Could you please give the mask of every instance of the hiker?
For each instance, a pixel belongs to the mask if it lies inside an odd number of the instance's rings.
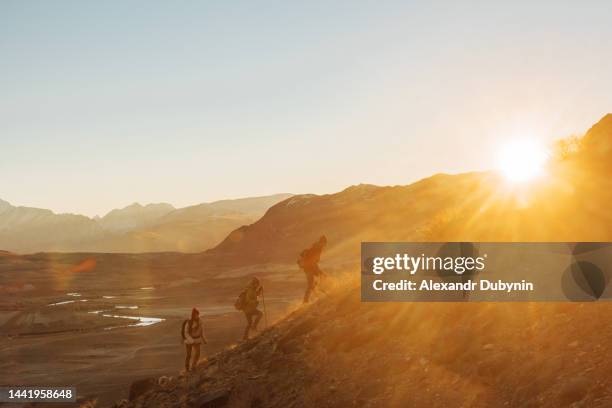
[[[316,242],[309,248],[302,251],[297,261],[297,263],[304,272],[307,280],[307,288],[303,299],[303,303],[308,303],[312,293],[319,283],[324,274],[319,267],[318,264],[321,254],[327,243],[327,239],[325,235],[322,235],[317,242]]]
[[[235,304],[236,309],[243,311],[247,321],[247,325],[243,336],[243,340],[248,340],[251,330],[257,330],[257,327],[263,315],[261,311],[257,309],[259,302],[258,300],[259,296],[263,295],[263,289],[258,278],[254,277],[252,279],[245,289],[240,294]]]
[[[199,359],[200,353],[200,348],[202,343],[207,344],[207,340],[204,334],[202,322],[200,318],[199,311],[193,307],[190,319],[183,322],[182,331],[182,336],[186,351],[185,366],[185,371],[188,372],[195,367]],[[191,364],[192,357],[191,359],[193,353],[193,363]]]

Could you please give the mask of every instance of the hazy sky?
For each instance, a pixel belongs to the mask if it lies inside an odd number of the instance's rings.
[[[528,133],[547,141],[583,131],[612,108],[612,31],[610,2],[565,1],[487,2],[284,1],[272,2],[238,1],[0,1],[0,197],[12,203],[94,215],[135,202],[166,202],[182,206],[210,200],[284,192],[330,193],[356,183],[405,184],[437,172],[460,172],[494,167],[494,154],[505,139]]]

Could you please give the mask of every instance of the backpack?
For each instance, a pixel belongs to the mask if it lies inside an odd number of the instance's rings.
[[[234,304],[235,308],[238,310],[243,310],[246,304],[246,290],[243,290],[238,297]]]
[[[181,336],[184,342],[185,339],[186,341],[185,332],[186,325],[190,324],[189,323],[189,319],[183,322],[181,332]]]
[[[297,262],[297,263],[300,268],[304,268],[305,264],[305,260],[308,254],[308,250],[303,250],[300,254],[298,259]]]

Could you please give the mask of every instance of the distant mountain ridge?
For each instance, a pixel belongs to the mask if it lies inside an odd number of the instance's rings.
[[[262,215],[271,206],[291,196],[291,194],[278,194],[268,196],[218,201],[177,209],[166,203],[142,205],[135,203],[121,209],[112,210],[103,217],[90,218],[82,215],[72,214],[55,214],[52,210],[10,205],[8,201],[0,200],[0,249],[18,253],[45,252],[159,252],[169,251],[200,252],[215,245],[234,229],[244,224],[253,222]]]
[[[139,228],[145,227],[154,223],[160,218],[176,209],[168,203],[149,204],[144,206],[138,203],[134,203],[121,209],[115,209],[111,211],[103,217],[96,220],[105,230],[119,232],[125,232]]]

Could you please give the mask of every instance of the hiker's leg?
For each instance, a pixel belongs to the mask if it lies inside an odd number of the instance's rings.
[[[319,273],[317,276],[317,281],[315,285],[317,290],[325,294],[327,294],[327,292],[323,289],[323,285],[322,285],[326,276],[319,268]]]
[[[256,309],[255,320],[253,324],[253,329],[257,330],[257,327],[263,315],[263,314],[260,310]]]
[[[307,286],[303,301],[303,303],[308,303],[310,298],[310,296],[314,287],[314,276],[308,271],[306,271],[307,282]]]
[[[323,276],[323,273],[317,263],[313,268],[314,284],[314,288],[319,289],[320,284]]]
[[[201,345],[199,344],[194,344],[193,347],[195,349],[193,361],[191,368],[192,370],[196,367],[199,360],[200,354]]]
[[[186,353],[185,364],[185,370],[188,371],[189,371],[190,362],[191,358],[191,345],[189,344],[185,344]]]
[[[243,337],[244,340],[247,340],[249,336],[250,328],[251,330],[252,320],[252,314],[249,312],[245,311],[245,316],[247,320],[247,324]]]

